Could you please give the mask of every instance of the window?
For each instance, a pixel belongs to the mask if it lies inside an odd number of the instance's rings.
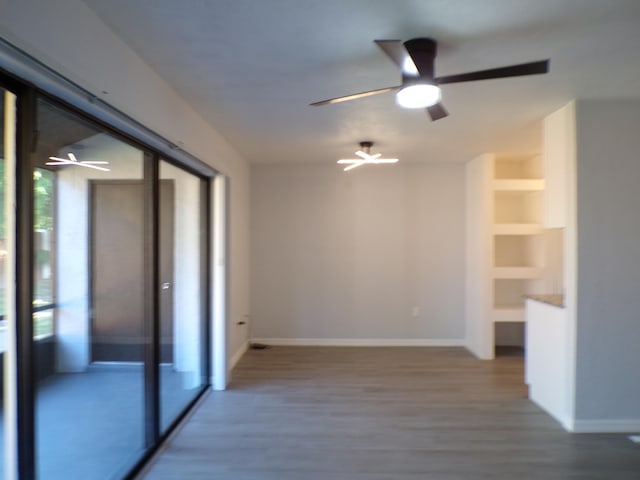
[[[55,297],[54,288],[53,262],[54,228],[55,174],[43,168],[35,168],[34,173],[34,288],[33,312],[34,330],[34,338],[41,339],[54,334],[54,302]]]

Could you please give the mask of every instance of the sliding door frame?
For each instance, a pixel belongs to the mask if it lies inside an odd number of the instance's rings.
[[[34,166],[33,151],[36,141],[36,92],[32,89],[25,89],[18,95],[17,102],[18,107],[16,173],[16,243],[17,247],[16,270],[16,306],[17,400],[17,420],[18,474],[21,479],[35,479],[35,389],[36,375],[34,357],[32,307],[34,286],[32,253],[34,248],[33,233],[34,217],[33,213],[34,199],[34,187],[33,176]]]
[[[145,256],[144,261],[144,290],[145,294],[144,303],[144,375],[145,431],[145,445],[147,449],[152,448],[159,441],[160,421],[159,364],[160,358],[160,330],[159,293],[160,289],[159,260],[159,158],[158,154],[152,154],[150,159],[145,154],[143,179],[144,185],[144,208],[145,212],[144,239]]]
[[[33,316],[34,274],[33,270],[34,186],[33,174],[35,166],[34,150],[37,143],[37,103],[40,98],[98,127],[106,133],[144,152],[143,176],[145,204],[144,244],[145,248],[144,295],[144,360],[145,451],[128,475],[135,475],[210,387],[211,367],[211,269],[212,248],[211,227],[211,190],[209,186],[217,173],[206,174],[171,157],[131,135],[76,107],[0,70],[0,85],[16,95],[17,120],[16,129],[15,235],[16,253],[15,275],[17,280],[15,293],[16,335],[15,352],[16,356],[17,454],[17,468],[20,479],[36,479],[36,375]],[[203,377],[199,391],[161,435],[160,431],[160,398],[159,375],[160,343],[159,222],[159,163],[164,160],[198,177],[201,183],[200,206],[200,245],[201,263],[199,308],[201,312]],[[132,120],[134,130],[140,126]]]

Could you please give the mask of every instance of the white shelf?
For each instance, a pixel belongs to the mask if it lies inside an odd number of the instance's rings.
[[[544,263],[544,256],[542,255],[543,239],[543,235],[493,235],[494,247],[493,266],[497,268],[502,267],[541,267]]]
[[[542,224],[542,191],[536,190],[496,190],[494,193],[494,213],[493,224],[519,224],[523,223],[528,224]]]
[[[528,178],[535,179],[539,179],[543,178],[542,158],[539,154],[535,153],[527,154],[506,155],[502,154],[494,156],[494,176],[498,179],[509,179],[514,178],[523,179]]]
[[[525,324],[524,295],[539,289],[539,284],[544,280],[546,259],[544,252],[546,247],[542,204],[545,186],[540,156],[531,154],[487,154],[473,160],[468,166],[467,173],[470,180],[468,194],[471,215],[468,221],[469,237],[467,241],[470,253],[467,262],[470,267],[473,284],[478,286],[478,295],[469,300],[469,321],[477,326],[471,334],[469,343],[472,351],[481,358],[493,358],[495,345],[523,345],[523,329]]]
[[[491,307],[494,310],[503,310],[522,309],[525,305],[524,294],[529,291],[530,283],[536,280],[524,279],[494,279],[493,284],[493,301]]]
[[[509,322],[525,322],[525,310],[522,308],[512,308],[510,309],[504,308],[502,309],[494,309],[492,312],[492,318],[494,323]]]
[[[539,267],[493,267],[493,275],[494,279],[537,279],[542,277],[543,269]]]
[[[542,179],[493,179],[493,187],[494,191],[542,191],[545,187],[545,181]]]
[[[543,228],[541,224],[535,223],[525,223],[521,224],[517,223],[505,223],[501,224],[493,224],[493,235],[537,235],[543,233]]]

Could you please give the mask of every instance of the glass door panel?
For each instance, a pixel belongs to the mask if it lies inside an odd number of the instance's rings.
[[[160,367],[160,426],[163,433],[195,397],[199,394],[206,382],[204,366],[204,340],[202,310],[204,290],[201,280],[201,269],[205,268],[203,261],[201,238],[202,227],[201,182],[200,178],[161,160],[160,165],[160,200],[159,204],[160,232],[159,244],[160,252]]]
[[[15,397],[16,379],[15,363],[16,359],[15,344],[15,267],[15,219],[14,215],[16,144],[16,95],[0,87],[0,172],[0,391],[0,478],[10,478],[15,476],[16,468],[15,462],[16,458],[15,438],[16,428],[16,406]]]
[[[144,314],[145,199],[143,179],[145,152],[117,139],[96,126],[44,100],[39,100],[37,107],[38,140],[34,153],[34,250],[33,347],[36,370],[36,468],[39,479],[86,478],[119,478],[138,461],[145,449]]]

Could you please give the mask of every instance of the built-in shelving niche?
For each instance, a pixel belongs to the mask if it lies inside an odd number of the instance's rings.
[[[540,157],[535,155],[526,156],[501,156],[494,156],[492,185],[493,197],[493,232],[492,261],[493,295],[492,317],[495,346],[524,346],[524,295],[535,291],[539,279],[543,277],[544,261],[544,241],[542,223],[544,181]]]

